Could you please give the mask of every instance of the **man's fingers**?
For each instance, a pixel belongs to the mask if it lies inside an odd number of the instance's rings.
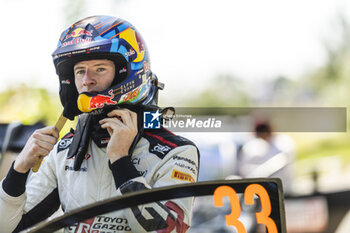
[[[123,123],[127,125],[129,125],[131,121],[130,122],[129,115],[126,109],[116,109],[118,110],[114,110],[107,114],[107,116],[112,117],[120,117]]]
[[[59,135],[57,129],[53,126],[50,126],[43,128],[35,131],[32,136],[32,147],[33,155],[36,156],[44,156],[48,155],[51,150],[53,149]]]
[[[36,143],[39,147],[47,150],[50,151],[53,149],[55,144],[54,143],[46,142],[48,141],[37,140]]]
[[[57,130],[54,126],[50,126],[46,127],[39,129],[35,131],[33,136],[36,135],[41,135],[39,134],[47,135],[51,135],[57,139],[58,139],[59,135],[58,131]]]
[[[121,118],[123,123],[128,126],[128,127],[133,128],[136,126],[137,126],[137,115],[136,113],[131,111],[127,109],[116,109],[107,114],[110,117],[119,117]],[[135,118],[136,116],[136,121],[132,118]]]
[[[102,125],[101,126],[104,124],[108,123],[110,125],[114,124],[115,126],[124,127],[125,127],[125,126],[122,121],[117,118],[105,118],[101,120],[98,122]]]
[[[119,119],[113,118],[104,118],[106,119],[100,120],[101,128],[103,128],[107,129],[109,134],[111,135],[116,132],[120,131],[120,129],[125,128],[125,126]]]
[[[34,144],[32,147],[32,153],[34,157],[37,157],[44,156],[48,155],[51,150],[46,149],[37,144]]]
[[[58,130],[53,126],[49,126],[34,131],[34,132],[30,137],[26,144],[22,150],[19,154],[15,161],[14,169],[19,172],[24,173],[28,171],[29,169],[34,167],[37,162],[38,162],[39,158],[47,156],[54,147],[56,143],[59,136]]]
[[[40,133],[38,134],[33,134],[33,138],[34,138],[40,141],[44,141],[49,143],[51,144],[55,144],[57,142],[57,138],[51,135],[40,134]]]

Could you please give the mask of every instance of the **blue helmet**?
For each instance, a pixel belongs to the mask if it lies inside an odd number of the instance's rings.
[[[140,34],[133,25],[122,19],[109,16],[93,16],[81,20],[75,23],[62,33],[59,40],[57,48],[52,54],[53,60],[60,83],[60,97],[64,110],[63,115],[72,120],[75,116],[85,112],[98,112],[102,109],[115,105],[122,104],[138,104],[147,105],[151,104],[156,105],[158,89],[162,89],[163,85],[159,83],[157,77],[151,72],[149,54],[146,45]],[[92,94],[87,92],[79,94],[75,85],[73,68],[76,63],[85,60],[91,60],[94,59],[108,59],[114,62],[115,66],[115,77],[111,87],[101,92]]]

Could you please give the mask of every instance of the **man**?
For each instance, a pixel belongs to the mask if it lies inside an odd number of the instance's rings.
[[[239,153],[239,175],[246,178],[257,177],[276,177],[281,179],[283,184],[283,189],[285,193],[292,193],[293,171],[293,162],[295,155],[295,148],[293,140],[288,136],[284,134],[275,134],[269,121],[265,120],[257,123],[254,128],[254,137],[244,143]]]
[[[56,128],[51,126],[35,131],[15,161],[7,176],[2,182],[0,188],[0,220],[1,232],[19,232],[47,218],[61,206],[65,212],[108,198],[139,190],[197,181],[199,154],[193,143],[164,129],[143,130],[143,110],[160,110],[156,105],[158,89],[162,87],[155,75],[151,72],[148,51],[138,31],[128,21],[108,16],[92,16],[84,19],[74,24],[62,33],[56,50],[53,54],[53,59],[60,82],[60,97],[64,110],[63,115],[71,120],[79,114],[79,120],[75,130],[67,134],[55,145],[59,136]],[[115,232],[185,232],[189,229],[193,199],[187,198],[147,204],[121,211],[100,215],[65,229],[66,232],[103,232],[111,228]],[[29,172],[42,156],[46,156],[39,171],[28,176]]]

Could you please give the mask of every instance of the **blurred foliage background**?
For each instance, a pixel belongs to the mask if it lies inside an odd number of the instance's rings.
[[[255,81],[251,83],[247,82],[244,77],[238,77],[231,74],[217,74],[198,95],[189,97],[179,95],[177,105],[185,107],[191,106],[200,107],[291,107],[295,106],[332,107],[336,106],[345,107],[350,99],[350,25],[340,13],[337,20],[337,30],[339,40],[337,44],[331,44],[324,40],[324,49],[327,55],[327,60],[324,65],[314,70],[310,70],[300,77],[290,77],[278,76],[265,81]],[[0,121],[4,123],[18,121],[27,124],[33,124],[38,121],[42,121],[46,124],[53,125],[62,111],[62,107],[57,93],[52,93],[45,89],[21,84],[0,92]],[[317,133],[308,133],[313,135],[311,141],[305,140],[305,134],[294,133],[290,135],[298,142],[298,158],[313,157],[341,152],[346,157],[350,152],[349,134],[344,133],[330,133],[315,135]],[[66,15],[67,23],[80,17],[82,9],[67,6]],[[163,93],[160,93],[160,106],[168,106],[168,101],[161,98]],[[81,5],[82,0],[78,0],[76,4]]]
[[[3,122],[9,122],[16,121],[21,122],[24,124],[33,124],[37,122],[37,121],[41,121],[48,125],[54,124],[62,110],[61,104],[57,93],[49,93],[46,89],[40,88],[30,87],[22,83],[21,85],[11,88],[0,93],[0,110],[1,108],[0,121]]]

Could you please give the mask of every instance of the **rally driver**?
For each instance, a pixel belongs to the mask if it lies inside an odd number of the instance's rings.
[[[64,110],[63,115],[71,120],[79,114],[79,118],[76,128],[67,134],[56,144],[59,135],[57,129],[51,126],[35,131],[13,164],[7,176],[0,184],[0,220],[1,232],[19,232],[49,217],[60,207],[65,212],[108,198],[143,189],[193,182],[197,180],[199,156],[197,149],[193,143],[164,129],[143,130],[142,114],[144,110],[159,110],[157,103],[158,90],[161,86],[156,77],[151,71],[148,50],[141,36],[134,26],[122,19],[108,16],[94,16],[80,20],[62,33],[57,47],[52,56],[60,84],[60,97]],[[192,198],[186,198],[154,203],[97,216],[93,218],[66,228],[66,232],[186,232],[191,223]],[[41,156],[45,156],[38,173],[29,172]]]

